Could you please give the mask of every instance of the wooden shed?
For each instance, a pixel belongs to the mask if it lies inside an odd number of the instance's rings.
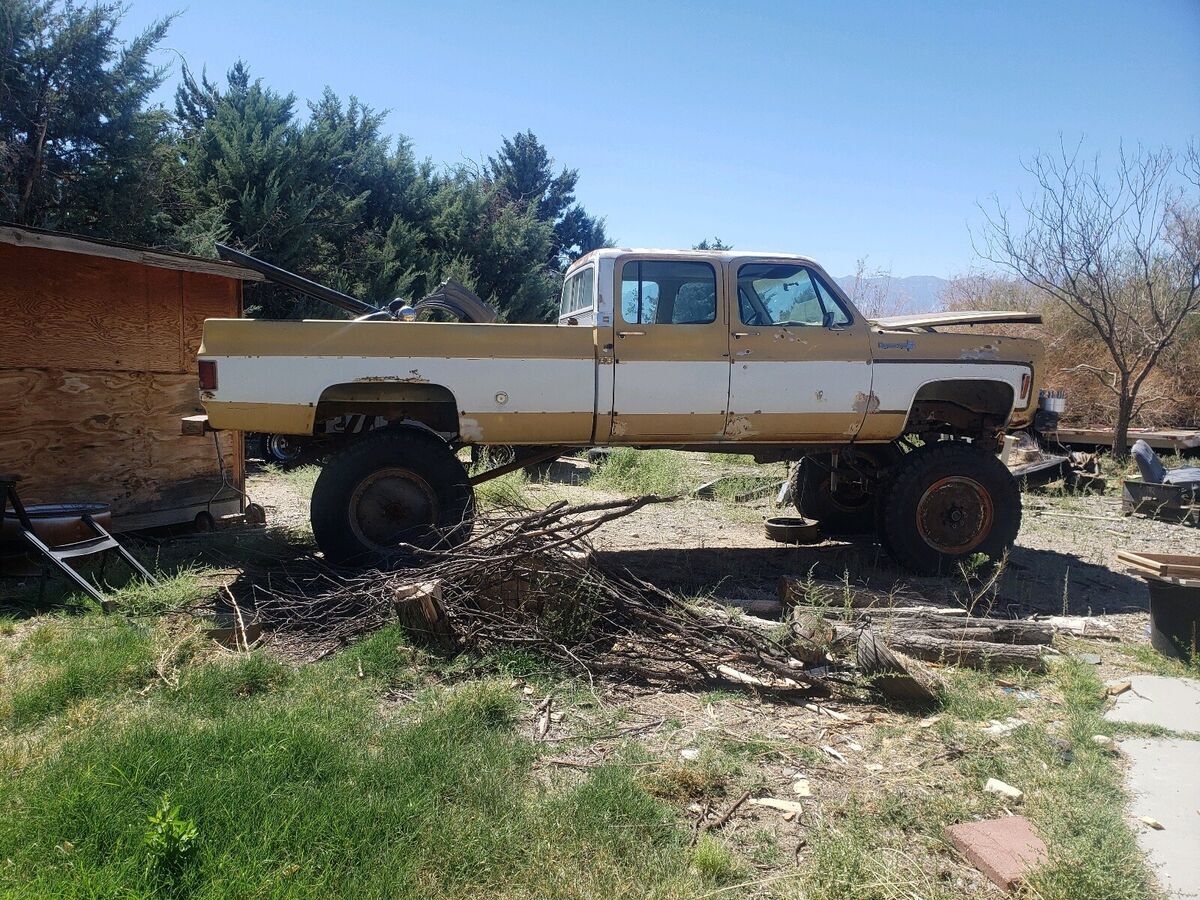
[[[226,472],[222,474],[212,433],[202,437],[181,435],[180,418],[203,410],[199,401],[196,355],[205,318],[241,316],[243,280],[262,280],[258,273],[225,262],[41,230],[0,224],[0,471],[21,473],[20,495],[26,503],[92,501],[112,504],[114,528],[124,530],[192,521],[203,511],[216,518],[243,510],[244,452],[240,433],[217,435]]]

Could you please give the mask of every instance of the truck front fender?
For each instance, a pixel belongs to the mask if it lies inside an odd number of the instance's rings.
[[[916,393],[906,421],[904,433],[940,432],[975,437],[983,437],[995,433],[1006,425],[1013,411],[1015,391],[1011,385],[1003,381],[984,379],[950,379],[925,383]]]

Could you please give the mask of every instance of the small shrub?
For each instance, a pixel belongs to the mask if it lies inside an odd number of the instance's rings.
[[[172,805],[169,797],[164,794],[155,813],[148,817],[149,826],[145,831],[143,841],[146,854],[146,873],[150,880],[168,888],[176,887],[183,872],[194,851],[198,833],[194,822],[180,817],[180,807]]]

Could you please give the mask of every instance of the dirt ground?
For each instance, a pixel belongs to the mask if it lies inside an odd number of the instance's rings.
[[[745,694],[673,692],[610,684],[547,683],[533,678],[512,681],[526,698],[525,729],[547,747],[536,765],[548,780],[574,776],[611,761],[644,768],[656,794],[675,804],[698,833],[736,807],[719,832],[763,882],[763,896],[807,866],[821,865],[811,844],[823,820],[851,820],[865,797],[890,797],[902,808],[941,808],[948,793],[970,798],[979,792],[960,771],[961,737],[936,722],[847,698],[788,705]],[[1122,517],[1115,497],[1071,497],[1052,490],[1024,495],[1025,513],[1018,542],[996,585],[989,591],[963,572],[939,578],[915,578],[894,565],[874,542],[831,540],[805,547],[784,547],[765,538],[762,519],[777,512],[770,497],[743,503],[692,499],[642,508],[637,514],[605,526],[595,537],[598,564],[624,568],[659,585],[770,615],[782,577],[808,579],[835,598],[849,592],[891,602],[917,602],[984,608],[1003,616],[1054,615],[1094,616],[1109,624],[1108,643],[1061,641],[1063,652],[1099,650],[1104,657],[1096,675],[1111,679],[1130,671],[1131,657],[1109,648],[1146,645],[1148,594],[1143,580],[1123,573],[1114,556],[1121,548],[1200,554],[1200,531],[1186,526]],[[879,860],[894,854],[916,896],[991,897],[1000,894],[980,873],[948,849],[937,830],[924,834],[919,825],[906,827],[897,846],[880,846]],[[307,532],[307,494],[314,473],[257,473],[249,479],[250,496],[268,508],[269,523],[302,539]],[[1019,686],[985,677],[979,682],[985,703],[1008,704],[1018,718],[1042,718],[1054,732],[1058,699],[1043,689],[1030,702],[1014,700]],[[618,496],[585,485],[542,480],[523,486],[526,503],[539,505],[562,499],[579,502]],[[708,458],[695,455],[695,482],[722,470]],[[764,798],[802,804],[797,813],[750,802]],[[400,690],[384,698],[384,704],[406,704],[411,697]],[[724,471],[755,473],[735,464]]]
[[[1061,615],[1098,617],[1102,627],[1132,643],[1147,643],[1149,593],[1144,579],[1125,573],[1115,554],[1121,549],[1181,554],[1200,553],[1200,528],[1123,515],[1116,496],[1071,496],[1053,487],[1023,494],[1023,519],[1017,542],[998,579],[987,585],[964,571],[937,577],[916,577],[896,565],[873,540],[830,538],[809,546],[784,546],[766,538],[763,519],[792,511],[776,508],[774,495],[746,502],[688,499],[645,507],[632,516],[606,525],[593,538],[601,566],[626,569],[663,587],[767,615],[779,597],[781,578],[807,579],[839,599],[849,592],[882,602],[948,605],[1006,617]],[[259,470],[249,475],[249,495],[267,508],[269,525],[299,537],[308,535],[307,497],[316,469],[284,474]],[[524,486],[525,501],[539,506],[558,500],[587,502],[620,496],[588,485],[551,480],[545,476]],[[762,475],[763,469],[731,458],[728,462],[702,454],[687,454],[694,484],[725,474],[737,477]],[[766,471],[783,475],[777,465]]]

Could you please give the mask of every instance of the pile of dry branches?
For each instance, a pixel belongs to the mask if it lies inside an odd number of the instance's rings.
[[[649,495],[634,499],[571,506],[562,501],[540,510],[510,510],[477,519],[472,537],[453,549],[413,550],[417,565],[346,575],[325,570],[254,585],[254,619],[270,630],[317,641],[343,644],[398,618],[417,637],[446,651],[517,648],[551,659],[581,674],[697,687],[736,684],[768,692],[810,692],[820,687],[803,660],[819,660],[823,654],[801,645],[784,625],[774,635],[715,608],[689,602],[626,573],[605,572],[596,567],[588,537],[602,525],[664,499]]]

